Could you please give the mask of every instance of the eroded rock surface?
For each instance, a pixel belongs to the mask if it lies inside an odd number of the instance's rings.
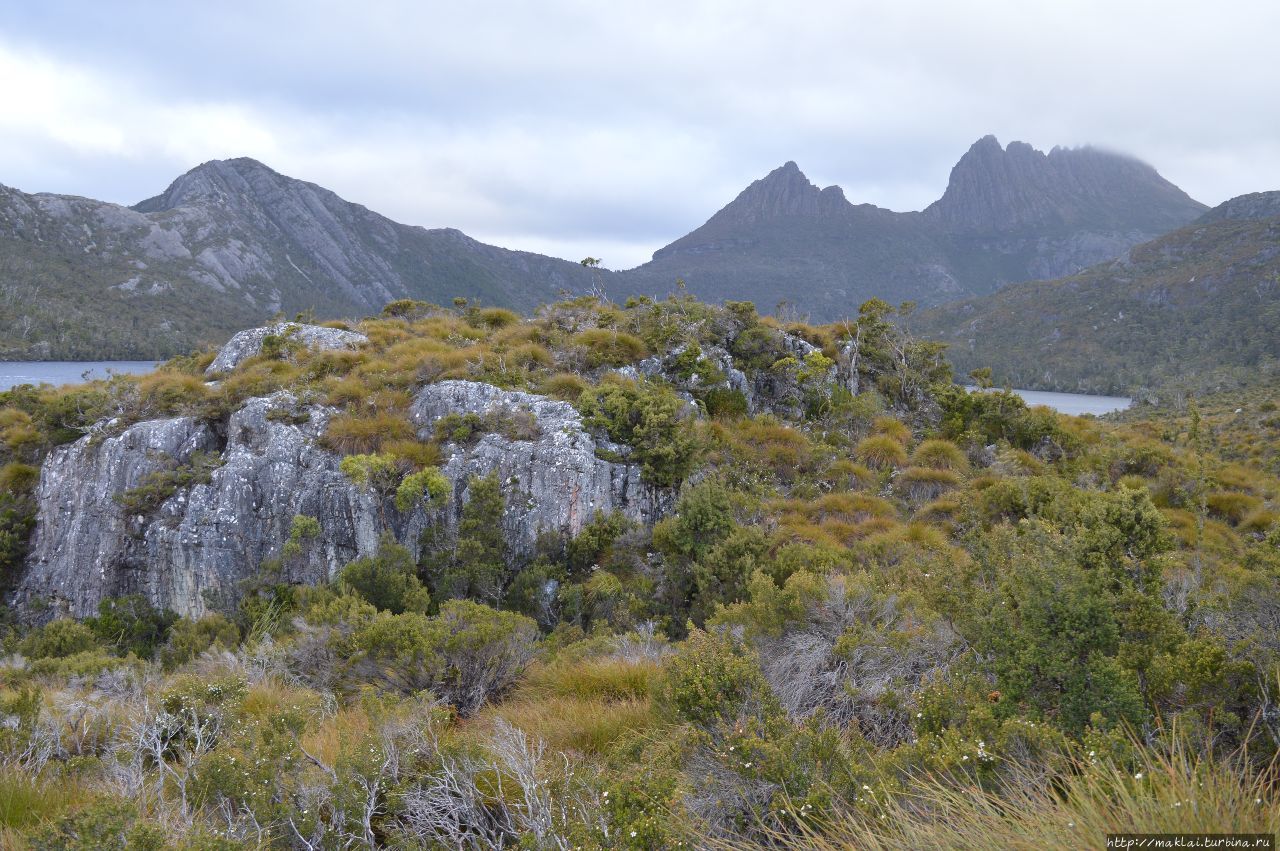
[[[449,413],[485,415],[494,412],[533,415],[537,436],[531,440],[513,439],[498,433],[487,434],[470,448],[449,444],[450,454],[441,469],[454,484],[454,508],[447,522],[456,522],[456,512],[467,499],[466,486],[472,477],[496,473],[502,481],[507,508],[503,523],[505,536],[512,550],[523,555],[532,551],[540,534],[551,531],[573,536],[598,513],[619,512],[634,520],[652,524],[672,505],[673,496],[642,483],[638,466],[611,462],[597,457],[597,448],[616,453],[619,447],[589,435],[578,412],[568,403],[470,381],[446,381],[424,387],[417,395],[409,414],[423,440],[432,436],[437,420]]]
[[[280,582],[324,583],[349,561],[376,552],[381,534],[388,531],[414,549],[428,526],[441,525],[453,533],[473,476],[499,475],[506,503],[503,531],[515,563],[530,553],[542,532],[574,534],[598,512],[618,511],[640,522],[654,522],[675,498],[641,482],[639,467],[598,459],[596,449],[619,450],[587,433],[578,414],[569,404],[474,382],[448,381],[419,390],[410,413],[424,440],[433,434],[436,420],[449,413],[523,412],[533,425],[516,438],[487,433],[471,446],[447,445],[442,471],[451,480],[453,497],[447,505],[401,511],[350,482],[339,470],[341,458],[319,442],[334,409],[304,404],[287,391],[249,400],[222,426],[186,417],[136,423],[110,436],[111,426],[51,453],[41,470],[35,538],[26,571],[14,594],[15,605],[37,617],[91,615],[104,597],[141,593],[157,606],[194,616],[240,595],[243,581],[255,575],[264,561],[279,558],[296,514],[316,517],[321,530],[317,538],[304,541],[300,553],[282,561]],[[205,474],[156,489],[157,477],[202,467]],[[151,485],[154,497],[144,509],[137,509],[139,489]]]
[[[281,322],[273,325],[250,329],[235,334],[219,351],[218,355],[205,371],[210,376],[230,371],[242,362],[261,353],[264,341],[269,336],[276,336],[300,343],[310,348],[322,350],[339,349],[354,349],[369,342],[364,334],[336,328],[291,322]]]

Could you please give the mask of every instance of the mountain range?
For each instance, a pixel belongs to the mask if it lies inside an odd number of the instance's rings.
[[[1004,147],[989,135],[975,143],[953,168],[944,196],[923,211],[902,213],[848,201],[840,187],[817,188],[790,162],[751,185],[701,227],[655,253],[653,260],[633,272],[666,280],[681,277],[695,294],[710,300],[745,299],[771,310],[779,300],[791,301],[800,312],[820,321],[851,315],[868,297],[933,304],[991,292],[1009,283],[1071,274],[1196,219],[1206,208],[1138,160],[1092,148],[1055,148],[1046,155],[1019,141]]]
[[[1195,220],[1205,209],[1149,166],[1131,158],[1091,148],[1055,148],[1046,155],[1019,141],[1004,147],[990,135],[976,142],[954,167],[942,198],[921,212],[897,212],[849,201],[839,187],[818,188],[790,161],[752,184],[702,226],[659,250],[643,266],[620,272],[586,268],[579,263],[486,245],[456,230],[401,225],[312,183],[290,178],[248,158],[206,162],[178,178],[163,193],[130,207],[71,196],[26,193],[0,185],[0,358],[160,358],[212,343],[278,313],[312,311],[319,318],[368,314],[397,298],[447,303],[460,296],[491,305],[528,309],[566,293],[601,290],[618,299],[634,294],[665,295],[681,278],[692,293],[709,300],[751,300],[767,311],[781,302],[819,322],[850,315],[870,296],[931,305],[991,293],[1012,282],[1072,274]]]

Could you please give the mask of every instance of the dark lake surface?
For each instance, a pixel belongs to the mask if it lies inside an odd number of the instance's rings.
[[[84,382],[86,372],[89,380],[109,378],[110,373],[143,373],[151,371],[159,363],[155,361],[102,361],[80,362],[50,361],[16,362],[0,362],[0,392],[21,384],[46,384],[58,385]]]

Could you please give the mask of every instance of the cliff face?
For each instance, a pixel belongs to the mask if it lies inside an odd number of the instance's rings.
[[[157,606],[188,615],[201,615],[215,601],[236,598],[242,581],[254,575],[263,561],[279,556],[296,514],[319,519],[319,539],[306,541],[301,554],[283,561],[281,581],[305,583],[327,582],[347,562],[376,551],[381,533],[388,530],[412,549],[430,524],[455,528],[472,476],[499,475],[507,501],[502,530],[515,556],[528,555],[542,532],[575,533],[598,512],[618,511],[635,520],[652,523],[670,506],[673,496],[641,484],[637,467],[597,459],[597,445],[569,404],[473,382],[453,381],[421,388],[413,402],[412,419],[424,438],[432,434],[436,420],[447,413],[524,412],[536,425],[533,439],[515,440],[492,433],[470,447],[450,445],[442,470],[452,485],[453,498],[443,508],[402,513],[352,484],[339,470],[340,457],[318,444],[333,409],[303,403],[287,392],[249,400],[229,418],[224,431],[188,417],[137,423],[114,434],[110,425],[50,454],[41,471],[36,531],[27,570],[13,599],[23,611],[82,616],[93,614],[103,597],[140,593]],[[174,476],[144,509],[138,508],[140,489],[156,483],[158,474],[204,469],[186,481]]]

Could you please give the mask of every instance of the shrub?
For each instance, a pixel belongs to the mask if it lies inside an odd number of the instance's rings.
[[[182,618],[175,622],[169,632],[168,643],[161,649],[160,656],[163,667],[171,670],[189,661],[215,645],[229,650],[236,647],[240,639],[239,629],[222,614],[212,613],[195,620]]]
[[[339,596],[308,613],[308,623],[334,622],[327,637],[320,638],[337,657],[346,685],[358,687],[370,682],[408,695],[429,689],[453,705],[463,717],[474,714],[486,701],[511,687],[534,655],[538,632],[535,622],[519,614],[499,611],[465,600],[444,602],[437,617],[428,617],[415,611],[396,615],[386,611],[375,613],[364,603],[353,604]],[[295,652],[295,659],[309,654]]]
[[[31,533],[35,530],[36,501],[30,496],[17,496],[10,492],[0,492],[0,586],[16,576],[25,560]]]
[[[33,847],[45,851],[106,851],[110,849],[130,849],[134,851],[160,851],[170,845],[164,831],[157,825],[144,821],[139,814],[137,805],[131,802],[104,799],[66,815],[42,827],[33,837]]]
[[[384,536],[377,554],[347,564],[339,573],[339,581],[380,611],[388,611],[394,614],[409,612],[427,613],[431,599],[417,576],[415,559],[408,549],[395,543],[393,539]]]
[[[398,511],[407,512],[425,500],[434,503],[441,503],[447,500],[452,488],[451,482],[436,468],[429,467],[405,476],[397,487],[394,501]]]
[[[162,611],[157,609],[142,595],[131,595],[126,597],[105,599],[100,602],[97,616],[86,619],[85,623],[92,631],[99,642],[115,649],[121,656],[131,652],[141,658],[150,658],[158,647],[166,641],[170,629],[178,616],[169,610]]]
[[[742,715],[776,714],[779,708],[753,653],[736,640],[695,629],[677,651],[665,663],[655,690],[655,706],[660,714],[671,721],[689,723],[708,731],[734,724]]]
[[[746,397],[741,391],[726,387],[713,387],[702,395],[702,400],[706,408],[708,416],[719,419],[732,419],[744,416],[748,413],[748,401]]]
[[[470,598],[496,603],[502,598],[507,572],[507,548],[502,522],[505,507],[501,484],[495,473],[485,477],[474,477],[468,482],[465,503],[461,509],[455,541],[430,540],[430,534],[439,534],[438,529],[424,536],[428,552],[424,560],[436,595],[445,598]]]
[[[29,633],[18,645],[19,651],[29,659],[62,658],[98,648],[97,641],[93,632],[88,626],[70,619],[59,619],[51,622]]]
[[[536,652],[537,626],[532,620],[516,613],[499,611],[466,600],[453,600],[443,604],[437,617],[433,620],[434,636],[441,666],[434,689],[464,716],[473,714],[488,700],[502,693],[514,684]]]
[[[696,443],[685,420],[685,403],[669,389],[652,384],[612,379],[585,391],[579,399],[578,406],[588,427],[604,429],[612,440],[630,446],[634,460],[640,462],[643,479],[651,484],[662,487],[672,487],[684,480],[692,469],[697,451]]]

